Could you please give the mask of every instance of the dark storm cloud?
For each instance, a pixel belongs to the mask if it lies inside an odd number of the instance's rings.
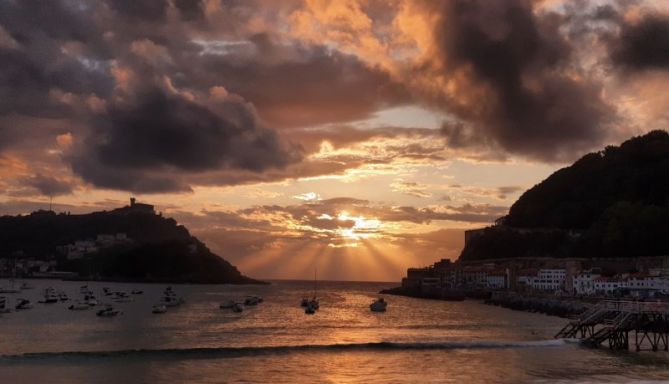
[[[472,99],[470,103],[463,104],[453,103],[447,107],[465,122],[466,128],[455,124],[446,126],[443,131],[455,145],[471,145],[471,137],[490,139],[506,150],[536,158],[552,160],[596,144],[605,137],[606,132],[603,126],[611,110],[601,97],[599,84],[569,74],[572,48],[559,31],[561,19],[557,15],[533,13],[532,2],[520,0],[495,2],[458,0],[445,3],[442,9],[442,20],[438,27],[437,36],[444,74],[457,78],[462,82],[461,95]],[[476,92],[482,92],[483,96],[475,99]],[[472,130],[474,135],[467,133],[466,129]]]
[[[199,60],[191,66],[181,66],[190,76],[174,78],[177,85],[188,81],[190,86],[197,83],[203,88],[220,81],[228,90],[252,101],[262,117],[272,124],[283,127],[305,126],[323,123],[350,121],[367,117],[380,108],[410,102],[409,92],[400,84],[392,80],[388,74],[379,68],[370,67],[354,56],[340,53],[324,46],[279,42],[267,34],[255,34],[247,40],[216,47],[214,42],[201,42]],[[211,52],[224,51],[217,54]]]
[[[73,186],[68,182],[40,174],[36,174],[36,175],[25,180],[25,185],[33,188],[43,195],[48,196],[57,196],[71,194],[73,191]]]
[[[669,16],[665,15],[648,15],[641,20],[635,23],[623,23],[618,37],[611,40],[609,48],[612,61],[617,65],[625,69],[633,71],[652,69],[660,69],[669,70]]]
[[[229,101],[224,115],[177,95],[167,95],[163,91],[156,89],[139,97],[137,104],[111,106],[107,113],[97,118],[92,132],[79,147],[72,158],[73,169],[86,180],[103,187],[147,192],[188,189],[179,178],[178,172],[200,172],[213,169],[221,170],[232,169],[260,172],[270,168],[279,168],[299,159],[299,154],[296,149],[284,144],[274,132],[262,126],[252,109],[242,102]],[[132,177],[143,176],[142,172],[146,172],[146,179],[153,182],[139,185]],[[151,173],[156,170],[177,171],[172,177],[166,171],[159,177]]]

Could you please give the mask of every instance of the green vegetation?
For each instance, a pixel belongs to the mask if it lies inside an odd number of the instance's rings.
[[[101,279],[172,282],[215,283],[259,283],[257,281],[244,276],[231,264],[214,254],[201,242],[189,233],[185,227],[177,224],[175,220],[151,213],[129,213],[123,208],[109,212],[98,212],[82,215],[57,214],[47,211],[39,211],[26,216],[0,216],[0,257],[34,258],[39,259],[54,257],[58,260],[58,268]],[[80,259],[69,260],[61,253],[56,248],[79,240],[96,239],[98,234],[112,234],[125,233],[132,242],[101,249]]]
[[[560,169],[548,178],[524,193],[512,206],[508,215],[499,220],[500,224],[486,229],[485,233],[469,242],[461,254],[462,260],[474,260],[517,257],[622,257],[669,255],[669,164],[669,134],[664,131],[654,131],[645,135],[628,140],[618,147],[610,146],[603,151],[586,155],[569,167]]]

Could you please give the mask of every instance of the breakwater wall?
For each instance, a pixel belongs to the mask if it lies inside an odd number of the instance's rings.
[[[484,301],[487,304],[499,306],[510,309],[530,312],[543,313],[549,315],[563,317],[569,317],[576,316],[586,311],[590,307],[586,303],[572,299],[541,297],[527,297],[516,294],[497,294]]]

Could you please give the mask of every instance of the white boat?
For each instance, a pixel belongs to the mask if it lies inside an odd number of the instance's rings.
[[[84,297],[84,301],[87,305],[92,306],[97,306],[99,303],[95,296],[91,295],[87,295]]]
[[[373,312],[384,312],[386,311],[387,303],[383,298],[380,298],[376,300],[371,304],[370,305],[370,310]]]
[[[91,306],[85,302],[77,301],[69,306],[68,309],[71,310],[88,310]]]
[[[6,307],[6,298],[4,297],[0,297],[0,313],[7,313],[11,312],[11,309]]]
[[[46,288],[44,292],[44,296],[43,300],[40,300],[39,303],[47,304],[51,304],[59,302],[59,298],[53,288]]]
[[[243,305],[240,303],[235,303],[232,308],[232,311],[236,313],[239,313],[243,311],[244,309]]]
[[[116,316],[122,312],[114,308],[110,305],[109,305],[95,313],[97,317],[112,317]]]
[[[161,305],[154,305],[152,308],[152,313],[157,314],[162,314],[167,312],[167,308],[165,305],[159,304]]]
[[[33,306],[30,300],[20,298],[20,299],[17,300],[17,304],[15,306],[15,310],[24,310],[31,309]]]

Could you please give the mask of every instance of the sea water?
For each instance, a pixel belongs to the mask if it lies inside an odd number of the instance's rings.
[[[669,352],[614,352],[605,348],[588,349],[572,341],[554,340],[553,336],[568,320],[485,305],[478,301],[449,302],[387,296],[388,308],[385,313],[372,313],[368,305],[378,296],[378,291],[394,284],[337,282],[319,282],[317,294],[320,299],[320,309],[315,315],[306,315],[300,305],[301,298],[313,296],[313,282],[276,281],[266,286],[174,285],[173,290],[186,301],[164,314],[151,314],[152,305],[158,303],[166,284],[86,283],[101,302],[112,302],[103,293],[103,286],[115,291],[144,290],[130,303],[111,303],[124,313],[114,318],[96,317],[96,309],[73,311],[67,309],[71,302],[84,296],[79,293],[82,282],[33,280],[34,289],[15,294],[2,294],[13,307],[17,298],[28,298],[35,304],[33,309],[0,315],[0,383],[380,383],[588,383],[669,382]],[[237,314],[218,305],[231,299],[241,301],[248,295],[263,296],[264,302]],[[71,301],[55,304],[37,304],[46,286],[66,292]]]

